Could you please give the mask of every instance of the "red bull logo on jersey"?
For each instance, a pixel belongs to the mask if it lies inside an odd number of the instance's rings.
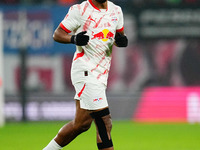
[[[94,36],[90,39],[95,39],[98,38],[96,39],[101,40],[105,42],[109,39],[112,38],[114,38],[114,33],[113,33],[107,29],[106,29],[102,30],[102,31],[95,34],[94,33],[93,31],[92,36]]]
[[[94,101],[92,102],[97,102],[103,100],[103,98],[97,98],[92,100]]]

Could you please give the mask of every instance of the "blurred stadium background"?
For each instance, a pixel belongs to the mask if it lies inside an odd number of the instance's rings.
[[[125,49],[114,47],[112,64],[110,72],[109,82],[107,91],[109,103],[112,112],[113,120],[126,120],[136,123],[162,123],[164,128],[168,128],[163,123],[182,123],[189,124],[200,123],[200,0],[111,0],[121,6],[124,12],[125,24],[125,30],[129,40],[129,46]],[[11,126],[17,122],[26,121],[56,121],[70,120],[74,117],[75,105],[73,100],[74,90],[70,78],[70,73],[71,61],[75,48],[72,44],[67,45],[55,43],[52,38],[53,32],[65,15],[72,4],[82,2],[77,0],[0,0],[0,109],[0,124],[9,123],[4,126]],[[182,148],[182,150],[193,150],[200,149],[200,144],[198,148],[186,149]],[[199,136],[194,139],[200,139]]]

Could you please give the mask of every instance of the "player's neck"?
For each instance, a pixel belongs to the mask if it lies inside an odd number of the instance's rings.
[[[95,0],[92,0],[93,3],[97,8],[102,9],[107,9],[107,1],[103,3],[100,3]]]

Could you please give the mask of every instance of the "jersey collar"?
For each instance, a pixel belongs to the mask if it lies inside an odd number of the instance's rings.
[[[97,10],[101,12],[101,10],[97,7],[96,7],[92,1],[93,0],[88,0],[91,5]],[[106,10],[107,12],[108,9],[108,5]]]

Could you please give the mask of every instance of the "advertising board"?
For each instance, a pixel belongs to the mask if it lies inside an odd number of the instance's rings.
[[[133,116],[134,120],[140,122],[186,122],[195,123],[200,122],[200,88],[198,87],[153,87],[149,88],[146,88],[142,94],[136,110]]]
[[[71,44],[65,45],[67,44],[59,44],[53,41],[53,33],[54,31],[65,16],[68,11],[69,7],[56,7],[52,8],[43,6],[15,7],[11,7],[2,6],[0,8],[3,12],[4,24],[5,24],[4,29],[4,48],[5,54],[18,54],[20,48],[25,47],[27,48],[29,54],[56,54],[65,53],[69,54],[74,52],[75,46]]]
[[[199,7],[183,7],[179,6],[181,7],[153,7],[137,8],[133,9],[134,11],[135,16],[137,24],[137,33],[138,39],[165,39],[184,38],[195,39],[200,38],[200,11]]]

